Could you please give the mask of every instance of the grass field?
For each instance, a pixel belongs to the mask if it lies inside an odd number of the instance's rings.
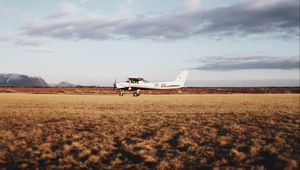
[[[184,87],[179,89],[159,90],[142,90],[141,94],[225,94],[242,93],[261,94],[265,94],[267,93],[272,94],[295,93],[300,93],[300,87]],[[73,87],[16,87],[10,86],[12,87],[6,87],[0,86],[0,93],[21,93],[44,94],[99,94],[118,94],[118,90],[111,87],[93,87],[89,86]]]
[[[49,169],[66,168],[123,169],[189,169],[222,167],[241,168],[298,169],[300,161],[300,115],[299,94],[225,94],[189,95],[143,95],[139,97],[110,95],[85,95],[0,93],[0,169],[5,168],[11,169],[22,168],[26,169],[30,168],[45,167]]]

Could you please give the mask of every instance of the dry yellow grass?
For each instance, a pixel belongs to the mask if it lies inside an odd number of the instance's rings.
[[[2,93],[0,99],[0,167],[9,169],[46,167],[51,169],[64,168],[78,168],[125,169],[129,168],[150,169],[185,169],[225,167],[232,168],[244,168],[295,169],[299,168],[300,156],[300,117],[299,94],[249,94],[205,95],[143,95],[139,97],[110,95],[68,95],[6,94]]]

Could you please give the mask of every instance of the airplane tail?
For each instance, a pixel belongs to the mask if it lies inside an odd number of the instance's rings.
[[[183,87],[186,79],[188,75],[189,71],[185,70],[186,71],[182,71],[175,80],[175,82],[180,84],[180,87]]]

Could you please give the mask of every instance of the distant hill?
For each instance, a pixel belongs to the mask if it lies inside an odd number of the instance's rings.
[[[51,84],[51,86],[62,87],[74,87],[78,85],[76,85],[66,81],[62,81],[64,82],[61,82],[57,84]]]
[[[44,80],[40,77],[31,77],[26,75],[18,74],[1,74],[0,72],[0,86],[48,86],[48,85],[45,80]]]

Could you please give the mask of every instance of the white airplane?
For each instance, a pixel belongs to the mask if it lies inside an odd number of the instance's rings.
[[[128,77],[128,81],[127,81],[123,83],[119,83],[115,82],[114,85],[118,90],[119,88],[119,95],[122,96],[126,90],[130,91],[131,90],[135,91],[133,94],[133,96],[138,96],[140,95],[140,91],[145,89],[149,90],[153,90],[172,89],[177,89],[183,87],[186,79],[188,75],[189,71],[182,71],[179,75],[174,81],[164,82],[149,82],[144,79],[145,78],[139,77]]]

